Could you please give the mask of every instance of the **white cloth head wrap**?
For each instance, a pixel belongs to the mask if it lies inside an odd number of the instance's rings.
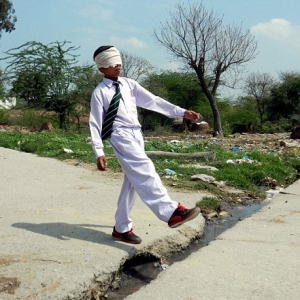
[[[112,47],[108,49],[104,51],[103,51],[97,55],[94,59],[94,60],[97,65],[98,69],[100,68],[104,68],[113,67],[119,64],[123,65],[122,64],[122,60],[121,59],[120,52],[114,47]]]

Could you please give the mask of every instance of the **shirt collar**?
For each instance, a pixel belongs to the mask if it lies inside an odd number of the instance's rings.
[[[114,81],[105,77],[103,78],[103,82],[104,82],[106,86],[111,87],[112,87],[112,85]],[[118,81],[122,86],[122,81],[119,79],[122,77],[120,77],[119,76]]]

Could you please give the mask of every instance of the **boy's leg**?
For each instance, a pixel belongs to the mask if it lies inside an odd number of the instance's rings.
[[[132,229],[132,220],[129,216],[130,212],[131,211],[135,201],[136,195],[135,189],[134,188],[131,184],[126,175],[124,175],[124,179],[117,205],[117,209],[115,215],[115,227],[116,231],[121,233],[129,231]]]
[[[162,221],[168,222],[175,210],[178,206],[178,202],[172,201],[169,196],[166,189],[163,185],[159,176],[156,172],[153,164],[144,151],[144,144],[142,135],[140,130],[116,129],[112,134],[110,142],[126,176],[142,200],[155,214]]]

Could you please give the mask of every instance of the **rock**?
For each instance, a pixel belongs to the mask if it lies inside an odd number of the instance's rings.
[[[274,179],[270,177],[265,177],[262,181],[261,185],[262,184],[264,186],[270,187],[271,188],[275,188],[278,184],[278,182]]]
[[[218,216],[218,213],[216,212],[212,212],[206,215],[206,216],[209,221],[211,219]]]
[[[227,186],[226,185],[226,182],[224,181],[213,181],[215,182],[211,182],[216,186],[220,188],[223,187]]]
[[[228,214],[229,213],[225,211],[221,211],[219,214],[219,216],[227,216]]]
[[[211,171],[218,171],[218,169],[216,167],[204,165],[196,164],[183,164],[178,167],[183,168],[188,168],[203,169]]]
[[[296,147],[300,147],[300,143],[296,141],[292,141],[280,140],[279,143],[281,147],[290,147],[288,148]]]
[[[208,183],[212,183],[216,181],[214,177],[209,175],[203,174],[197,174],[190,177],[192,178],[190,179],[195,180],[200,180]]]
[[[292,139],[300,139],[300,126],[296,126],[292,128],[292,131],[290,137]]]
[[[40,128],[40,131],[52,131],[53,129],[52,123],[50,122],[46,122],[42,124]]]

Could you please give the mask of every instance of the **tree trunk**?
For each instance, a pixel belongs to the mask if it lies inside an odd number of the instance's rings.
[[[217,104],[213,96],[211,94],[206,96],[208,97],[212,109],[214,121],[214,127],[213,125],[214,131],[214,136],[223,136],[223,134],[220,115],[217,105]]]
[[[194,65],[194,70],[195,70],[199,80],[201,88],[209,101],[212,110],[214,122],[213,126],[214,132],[214,136],[218,136],[219,134],[222,138],[223,134],[220,115],[216,101],[213,94],[209,89],[205,81],[204,74],[203,76],[203,71],[195,66]],[[214,89],[216,90],[216,85],[215,83]]]
[[[66,130],[67,129],[66,126],[66,116],[65,112],[60,112],[59,115],[59,128],[62,129]]]

